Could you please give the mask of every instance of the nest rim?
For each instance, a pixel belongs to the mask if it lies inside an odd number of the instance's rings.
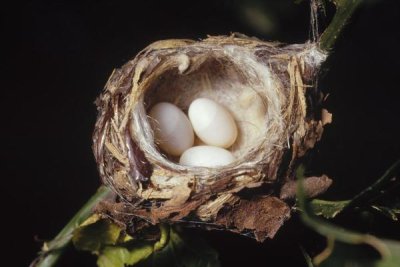
[[[237,67],[240,71],[258,73],[261,71],[255,68],[262,68],[266,73],[261,77],[257,77],[260,85],[256,87],[268,87],[272,90],[258,91],[256,92],[261,98],[266,107],[264,124],[264,128],[262,133],[263,137],[259,137],[245,152],[232,163],[224,166],[210,167],[186,166],[178,163],[165,156],[162,151],[158,150],[152,135],[144,134],[144,132],[152,132],[148,119],[144,117],[148,108],[144,102],[145,97],[151,89],[152,84],[146,84],[145,88],[138,88],[139,93],[137,97],[138,102],[132,104],[130,112],[133,120],[140,121],[140,127],[133,125],[130,128],[132,137],[137,140],[142,135],[147,137],[139,140],[138,144],[151,164],[159,165],[172,171],[193,173],[196,176],[206,176],[218,172],[215,176],[223,177],[232,174],[232,169],[240,170],[240,172],[254,172],[254,166],[262,166],[275,147],[284,147],[282,140],[278,140],[270,136],[280,136],[283,132],[282,128],[284,127],[281,116],[281,107],[286,99],[282,95],[279,91],[282,87],[279,80],[269,68],[260,62],[249,52],[249,48],[236,47],[230,46],[229,50],[236,49],[240,49],[239,53],[245,53],[246,60],[251,60],[251,63],[235,60],[232,54],[227,54],[227,49],[223,47],[218,47],[212,46],[206,47],[205,56],[214,59],[220,57],[228,61],[232,64],[233,68]],[[181,62],[176,62],[172,68],[179,70],[179,74],[182,74],[182,65],[187,64],[186,59]],[[197,43],[189,44],[187,54],[192,49],[198,49]],[[245,83],[249,90],[256,90],[250,86],[255,82],[250,83]],[[167,69],[156,75],[160,76],[169,71],[171,69]],[[261,158],[255,158],[254,154],[262,154]],[[270,125],[278,125],[279,126],[274,128]],[[247,66],[252,71],[246,70]],[[132,131],[137,131],[133,135]],[[146,147],[147,145],[152,148]],[[272,83],[273,85],[267,83]]]

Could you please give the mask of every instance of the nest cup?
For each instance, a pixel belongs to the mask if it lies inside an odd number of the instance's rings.
[[[319,50],[316,43],[288,45],[267,42],[237,34],[229,36],[214,36],[201,41],[183,40],[166,40],[153,43],[142,51],[132,60],[113,72],[103,92],[97,100],[99,114],[93,136],[93,149],[103,183],[111,187],[116,194],[115,199],[102,204],[101,213],[124,225],[140,224],[144,226],[161,222],[194,224],[209,228],[224,229],[252,236],[261,241],[268,237],[272,238],[285,220],[290,217],[290,200],[293,196],[294,169],[308,149],[312,148],[322,135],[324,120],[321,107],[322,95],[314,85],[317,70],[327,56]],[[158,102],[171,102],[187,113],[190,102],[200,97],[209,98],[221,104],[230,111],[236,121],[239,132],[238,139],[230,149],[237,160],[229,165],[213,168],[184,166],[177,163],[177,159],[162,152],[155,143],[147,111]],[[330,184],[330,179],[314,177],[309,185],[311,195],[323,192]]]

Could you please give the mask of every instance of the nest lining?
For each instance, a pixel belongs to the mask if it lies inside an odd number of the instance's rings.
[[[141,148],[147,152],[146,156],[151,162],[181,171],[188,170],[200,176],[209,176],[209,172],[218,172],[221,176],[224,171],[234,168],[245,168],[249,165],[252,169],[255,164],[266,159],[274,146],[278,145],[277,137],[281,135],[284,123],[279,115],[281,111],[281,101],[270,101],[279,97],[280,84],[267,67],[257,62],[253,55],[249,55],[247,51],[238,47],[229,47],[220,49],[204,50],[197,54],[196,58],[200,63],[188,70],[181,67],[191,60],[186,56],[190,51],[182,51],[180,55],[171,59],[177,61],[177,68],[167,69],[157,77],[154,83],[144,90],[135,108],[138,114],[133,116],[138,119],[144,127],[136,127],[133,122],[131,129],[134,138],[140,139]],[[228,109],[233,116],[237,124],[239,132],[238,139],[233,146],[229,149],[237,159],[233,164],[215,169],[183,166],[173,163],[178,159],[160,153],[155,143],[145,112],[155,104],[161,102],[169,102],[175,104],[186,113],[191,102],[200,97],[205,97],[216,101]],[[201,144],[198,139],[196,144]],[[257,153],[262,149],[263,153]]]
[[[140,217],[153,224],[161,221],[178,222],[190,217],[191,220],[206,221],[235,232],[252,231],[258,240],[273,236],[290,214],[290,208],[278,195],[283,195],[278,185],[294,180],[293,170],[302,155],[321,138],[323,122],[319,118],[321,110],[318,104],[321,100],[318,89],[313,88],[314,76],[326,55],[319,51],[315,43],[292,45],[265,42],[247,37],[233,35],[212,37],[198,42],[187,40],[168,40],[156,42],[148,47],[120,69],[114,71],[98,101],[99,115],[93,137],[94,143],[93,148],[103,182],[113,188],[123,201],[123,213],[132,215],[123,219],[127,223]],[[186,112],[190,102],[199,97],[211,98],[226,107],[233,115],[238,125],[240,138],[230,149],[238,159],[233,164],[216,168],[180,166],[174,159],[160,152],[155,143],[146,111],[157,103],[163,101],[171,102]],[[269,189],[249,200],[242,199],[237,193],[246,188],[259,188],[265,184],[270,184]],[[318,185],[316,191],[323,191],[329,186],[329,182]],[[107,212],[116,214],[116,207]],[[290,159],[284,163],[284,157]]]

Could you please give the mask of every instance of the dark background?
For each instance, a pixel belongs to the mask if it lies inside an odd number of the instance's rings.
[[[241,32],[264,39],[288,42],[304,42],[309,36],[309,9],[307,3],[295,4],[291,1],[148,1],[28,1],[16,3],[1,9],[2,77],[1,101],[2,117],[1,173],[2,179],[2,229],[6,236],[5,246],[9,254],[3,255],[3,259],[11,262],[7,266],[27,266],[40,248],[42,241],[53,237],[98,187],[99,180],[91,149],[91,135],[96,117],[96,110],[93,103],[113,69],[122,65],[148,44],[159,39],[176,38],[203,38],[208,34],[214,35]],[[308,174],[326,173],[335,180],[325,198],[336,199],[349,198],[378,178],[400,156],[399,87],[400,64],[399,47],[400,1],[381,1],[368,1],[356,14],[340,40],[320,79],[320,87],[331,94],[326,105],[334,115],[334,123],[327,127],[323,140],[308,160]],[[282,266],[304,266],[298,244],[302,243],[313,252],[323,247],[323,242],[294,218],[281,229],[275,240],[259,244],[250,239],[221,232],[201,233],[220,254],[222,266],[246,265],[259,266],[271,266],[270,261],[279,261]],[[384,218],[370,226],[355,218],[338,219],[343,225],[383,236],[399,238],[399,225]],[[58,266],[95,266],[95,257],[69,249]]]

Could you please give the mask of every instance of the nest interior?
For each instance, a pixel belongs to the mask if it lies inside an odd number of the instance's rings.
[[[154,104],[165,101],[175,104],[186,113],[191,102],[195,99],[201,97],[209,98],[221,104],[230,111],[237,123],[239,134],[235,144],[229,149],[238,160],[234,165],[254,160],[260,147],[263,147],[263,151],[269,150],[278,141],[274,138],[280,134],[269,134],[269,132],[276,132],[283,128],[279,115],[280,111],[279,103],[275,103],[269,100],[277,99],[280,85],[265,66],[259,63],[253,58],[243,55],[247,52],[242,49],[237,48],[233,49],[218,49],[202,51],[196,55],[196,65],[188,69],[184,69],[191,59],[185,54],[171,60],[177,60],[178,68],[167,69],[145,90],[144,99],[144,110],[148,110]],[[154,148],[153,138],[149,138],[141,141]],[[165,160],[159,157],[155,157],[155,161],[161,161],[166,164]],[[148,128],[138,128],[139,132]],[[169,155],[164,155],[167,160]],[[173,161],[177,159],[169,158]]]
[[[290,214],[290,207],[287,200],[294,196],[294,168],[300,161],[302,155],[320,139],[325,121],[321,116],[321,95],[314,86],[315,75],[325,56],[314,43],[287,45],[266,42],[243,36],[232,35],[211,37],[201,41],[181,40],[169,40],[157,42],[149,46],[121,68],[114,71],[97,102],[99,113],[93,137],[94,143],[93,148],[103,182],[113,189],[121,202],[103,204],[102,213],[126,225],[139,221],[153,224],[163,221],[174,223],[192,222],[197,223],[207,222],[204,227],[221,228],[240,233],[251,233],[258,241],[273,236]],[[239,130],[239,138],[230,149],[237,159],[234,163],[218,168],[190,167],[178,165],[175,159],[161,152],[155,143],[146,111],[159,101],[171,102],[187,112],[189,104],[198,97],[210,98],[226,107],[234,117]],[[331,183],[327,176],[306,179],[309,195],[315,195],[324,191]],[[254,189],[245,199],[241,193],[249,188]]]

